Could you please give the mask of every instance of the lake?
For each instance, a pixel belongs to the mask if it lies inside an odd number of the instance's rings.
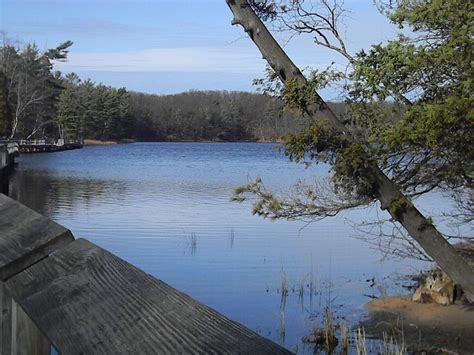
[[[409,260],[386,260],[382,262],[383,254],[358,238],[358,234],[347,220],[369,219],[377,213],[374,207],[309,224],[299,221],[270,221],[251,214],[251,202],[238,203],[230,201],[234,188],[260,176],[266,185],[276,191],[284,190],[298,179],[311,179],[313,175],[325,177],[329,167],[321,165],[307,169],[291,162],[271,144],[235,143],[137,143],[128,145],[88,146],[80,150],[21,156],[10,185],[10,196],[72,230],[76,237],[84,237],[116,254],[136,266],[264,336],[300,353],[312,353],[312,348],[301,341],[320,321],[325,308],[329,303],[335,313],[352,325],[365,316],[363,305],[373,297],[386,293],[401,293],[400,276],[417,271],[422,265]],[[288,294],[282,293],[282,284],[288,285]]]

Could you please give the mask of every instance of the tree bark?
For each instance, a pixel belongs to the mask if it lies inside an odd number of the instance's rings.
[[[440,267],[447,274],[458,284],[462,287],[468,300],[474,303],[474,269],[446,240],[436,228],[421,213],[402,192],[400,188],[391,180],[384,173],[374,161],[367,174],[376,181],[377,197],[381,204],[381,208],[388,211],[393,218],[400,222],[410,235]],[[246,0],[225,0],[234,16],[233,25],[241,25],[259,49],[264,58],[278,75],[284,84],[289,79],[295,79],[301,86],[307,83],[305,78],[297,66],[293,63],[256,14]],[[308,112],[312,118],[319,112],[325,115],[333,129],[338,132],[351,143],[358,140],[352,135],[349,130],[331,110],[327,104],[316,92],[316,101],[308,107]],[[407,201],[402,209],[394,207],[393,201]],[[367,161],[373,161],[370,157],[367,153]]]

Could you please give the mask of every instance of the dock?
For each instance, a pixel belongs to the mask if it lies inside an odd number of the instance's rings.
[[[0,142],[0,193],[8,193],[8,188],[9,176],[15,164],[15,159],[19,154],[19,146],[17,143],[5,142]]]
[[[0,349],[2,355],[21,354],[50,354],[51,345],[61,354],[291,354],[291,352],[179,291],[162,281],[146,273],[104,249],[85,239],[75,239],[71,231],[8,197],[0,194],[0,304],[2,308],[0,323]]]
[[[83,145],[80,141],[72,140],[68,140],[60,139],[56,141],[54,140],[43,139],[39,140],[18,140],[19,150],[19,154],[41,153],[48,152],[55,152],[69,150],[78,149],[82,149]]]

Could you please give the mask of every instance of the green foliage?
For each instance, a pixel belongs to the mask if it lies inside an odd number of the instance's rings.
[[[407,25],[416,34],[411,38],[402,36],[384,46],[374,45],[369,53],[360,52],[355,63],[350,94],[350,102],[371,102],[375,100],[384,100],[390,97],[405,106],[396,122],[379,123],[370,136],[369,143],[376,147],[379,158],[391,157],[393,163],[386,166],[407,191],[414,193],[435,188],[452,189],[471,185],[474,166],[474,120],[472,107],[474,107],[472,58],[474,22],[474,6],[471,2],[451,0],[447,1],[405,1],[389,15],[392,21],[402,27]],[[412,163],[407,163],[414,155],[423,156],[423,160],[413,159]]]
[[[316,97],[316,93],[314,89],[309,85],[300,85],[296,79],[290,79],[286,81],[283,97],[287,108],[293,109],[297,110],[303,114],[305,114],[309,105],[314,102]]]
[[[402,95],[410,92],[415,89],[423,73],[418,72],[419,66],[418,60],[413,60],[423,53],[424,49],[411,44],[408,38],[400,36],[399,40],[390,42],[384,46],[380,44],[374,45],[371,50],[367,53],[363,50],[356,55],[356,60],[354,63],[354,70],[350,76],[353,81],[350,87],[352,99],[377,100],[383,101],[390,97],[397,99]]]
[[[133,128],[132,122],[129,113],[129,94],[125,88],[117,89],[102,85],[97,85],[89,80],[83,82],[74,74],[69,74],[64,81],[65,88],[60,94],[57,105],[57,114],[56,123],[59,129],[61,138],[77,139],[88,138],[102,140],[118,140],[131,137]]]
[[[79,112],[80,108],[79,103],[74,93],[74,89],[70,86],[63,90],[59,96],[57,106],[57,112],[56,123],[59,130],[59,134],[60,138],[65,139],[77,138],[77,132],[79,124]]]
[[[400,27],[407,26],[413,31],[413,36],[400,35],[397,40],[375,45],[368,51],[360,51],[354,58],[346,87],[346,101],[349,107],[345,120],[365,143],[365,148],[403,189],[410,194],[419,194],[436,188],[449,189],[471,186],[474,169],[474,144],[473,89],[472,51],[473,43],[474,4],[460,0],[438,1],[425,1],[405,0],[398,2],[398,7],[388,13],[389,18]],[[359,174],[352,174],[359,169],[352,166],[357,160],[356,151],[340,151],[334,171],[338,175],[346,173],[364,186],[357,191],[371,193],[366,184],[371,182],[358,179]],[[302,108],[313,98],[303,90],[290,83],[290,89],[286,92],[289,101]],[[309,126],[306,133],[299,136],[302,141],[300,155],[304,154],[304,143],[310,141],[309,135],[315,134],[320,142],[320,133],[315,131],[313,126]],[[319,155],[312,154],[310,158],[327,160],[318,148]],[[314,148],[306,143],[306,153],[311,153]],[[295,139],[290,139],[291,144],[295,147]],[[319,143],[319,147],[324,151],[324,144]],[[327,149],[334,151],[329,143]],[[328,82],[333,78],[327,74]]]
[[[246,195],[249,193],[257,194],[259,196],[259,200],[254,204],[252,211],[253,214],[261,215],[261,216],[274,218],[273,216],[279,212],[281,207],[282,202],[277,198],[276,198],[272,192],[265,190],[265,189],[260,178],[258,178],[253,182],[236,188],[234,191],[233,201],[242,202],[246,199]]]
[[[403,217],[402,217],[408,208],[413,206],[411,201],[406,198],[406,197],[400,195],[390,201],[390,205],[389,207],[391,212],[394,214],[397,221],[401,221]]]
[[[261,79],[255,83],[263,86],[264,92],[275,93],[283,98],[287,107],[306,114],[308,106],[316,103],[316,91],[344,79],[344,93],[347,110],[340,114],[340,118],[351,131],[357,143],[351,144],[340,140],[324,121],[310,121],[305,129],[286,138],[286,152],[290,159],[308,164],[312,161],[328,163],[332,166],[333,189],[342,196],[359,196],[361,204],[373,201],[376,196],[376,182],[370,178],[369,161],[362,156],[369,156],[383,169],[387,176],[397,183],[407,196],[417,196],[436,189],[453,193],[465,189],[472,189],[474,174],[474,94],[474,72],[472,67],[474,32],[474,2],[461,0],[401,0],[390,3],[395,7],[383,10],[395,26],[409,29],[395,39],[383,44],[375,44],[368,50],[361,50],[353,56],[346,53],[350,63],[346,74],[328,68],[324,71],[310,73],[307,84],[302,86],[295,80],[288,80],[284,89],[275,84],[276,75],[268,70],[266,79]],[[408,207],[408,200],[395,200],[390,204],[398,216]],[[311,23],[305,23],[306,27],[298,33],[298,27],[291,28],[296,34],[311,29]],[[264,204],[258,207],[270,210],[268,199],[261,198]],[[291,23],[298,23],[300,19],[297,12]],[[314,213],[321,214],[325,206],[319,206]],[[280,204],[280,209],[292,210]],[[259,196],[259,191],[253,190],[254,195]]]
[[[368,160],[363,145],[359,143],[354,143],[346,147],[339,149],[338,152],[335,164],[333,166],[334,175],[333,179],[335,183],[336,193],[339,189],[346,193],[355,193],[360,196],[374,198],[377,196],[377,186],[370,169],[373,164]]]
[[[69,52],[69,48],[73,45],[73,41],[66,41],[57,46],[56,48],[50,49],[46,52],[45,51],[45,56],[51,60],[58,60],[62,61],[66,59]]]
[[[250,193],[258,196],[259,198],[253,206],[252,213],[260,216],[267,217],[275,218],[275,215],[280,213],[282,201],[275,197],[273,193],[265,189],[261,179],[257,178],[256,180],[246,185],[241,186],[237,187],[234,191],[233,201],[242,202],[246,200],[246,196]]]
[[[340,135],[330,128],[329,123],[323,119],[310,121],[307,128],[298,133],[290,134],[287,138],[285,144],[286,149],[285,154],[292,160],[298,162],[302,161],[315,160],[327,163],[335,163],[335,155],[338,150],[344,146],[344,142],[341,140]]]
[[[316,93],[319,90],[328,87],[334,82],[345,78],[343,73],[332,68],[333,64],[321,71],[317,69],[311,70],[307,76],[307,82],[303,86],[294,79],[290,79],[286,81],[284,87],[281,83],[278,76],[271,67],[266,66],[266,74],[264,78],[254,80],[253,85],[257,86],[257,90],[265,94],[280,97],[285,103],[285,109],[290,110],[298,110],[302,115],[306,114],[308,106],[314,104],[318,97]]]

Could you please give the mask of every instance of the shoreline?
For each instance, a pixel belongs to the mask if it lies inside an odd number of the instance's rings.
[[[104,141],[88,139],[85,139],[83,146],[104,145],[130,144],[137,143],[237,143],[248,144],[252,143],[271,144],[283,144],[283,141],[259,141],[261,140],[253,141],[228,141],[206,140],[193,141],[183,140],[178,140],[168,141],[170,140],[162,141],[118,141],[110,140]]]
[[[384,333],[402,340],[409,351],[423,351],[434,352],[445,351],[457,353],[472,353],[474,346],[474,305],[455,304],[445,306],[433,303],[418,303],[411,300],[411,296],[389,296],[368,302],[364,307],[369,313],[369,319],[362,322],[367,334],[382,339]]]

